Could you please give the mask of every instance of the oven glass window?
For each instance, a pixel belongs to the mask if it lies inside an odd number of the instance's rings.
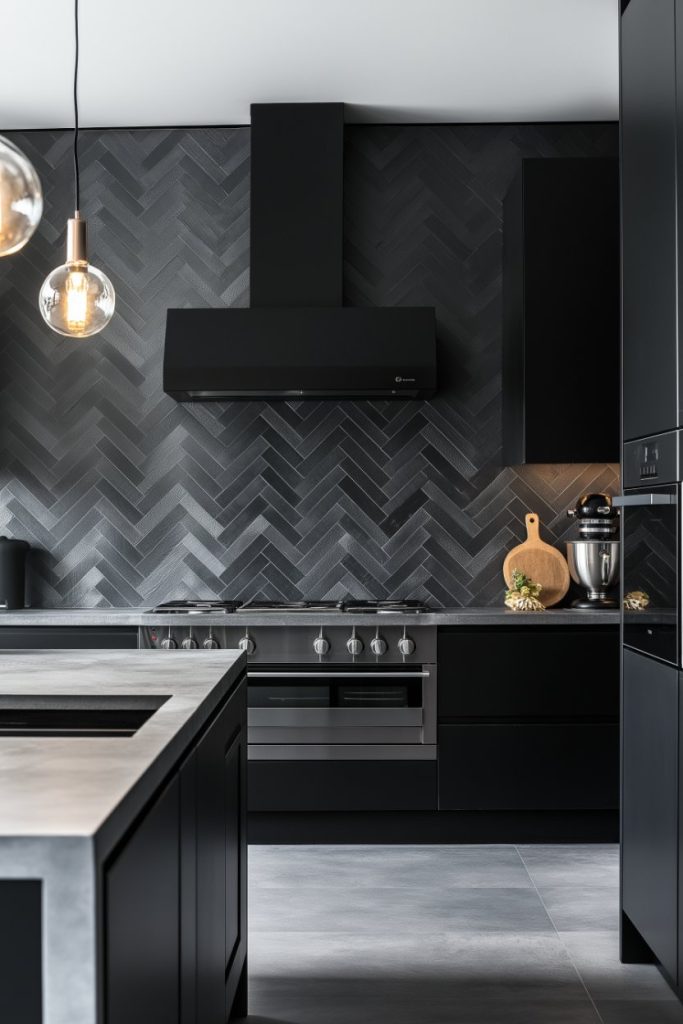
[[[392,679],[373,678],[367,674],[354,681],[346,676],[335,679],[333,670],[323,679],[313,676],[307,679],[305,670],[292,678],[278,679],[276,673],[268,679],[268,670],[259,667],[259,677],[248,676],[248,706],[254,708],[327,708],[340,708],[344,707],[365,708],[380,707],[389,708],[422,707],[422,680],[411,678],[401,679],[399,670]]]
[[[678,504],[647,505],[627,505],[623,510],[622,541],[624,545],[622,579],[624,605],[624,643],[633,648],[675,664],[678,660],[678,573],[677,569],[678,547]],[[676,488],[666,488],[655,493],[676,495]]]

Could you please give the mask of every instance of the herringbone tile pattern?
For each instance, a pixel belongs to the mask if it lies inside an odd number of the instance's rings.
[[[117,291],[117,314],[104,334],[88,342],[69,341],[47,331],[37,310],[36,295],[46,271],[62,260],[64,222],[71,209],[70,135],[62,132],[17,133],[13,136],[35,163],[46,191],[46,211],[38,233],[24,251],[0,264],[1,438],[0,529],[34,544],[33,602],[47,606],[136,605],[184,595],[319,597],[354,595],[423,597],[438,605],[497,603],[501,596],[500,569],[504,551],[521,537],[524,511],[533,508],[556,541],[568,532],[564,511],[581,490],[617,487],[614,466],[500,467],[500,366],[501,200],[521,157],[615,153],[616,127],[595,125],[487,126],[349,126],[346,174],[346,292],[350,304],[427,304],[437,306],[442,392],[432,403],[331,402],[176,404],[160,390],[164,319],[167,306],[248,305],[249,132],[245,129],[161,129],[82,134],[82,205],[91,229],[91,258],[111,276]]]

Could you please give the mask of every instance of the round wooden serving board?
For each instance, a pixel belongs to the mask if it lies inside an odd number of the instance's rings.
[[[524,573],[534,582],[540,584],[543,588],[538,598],[546,608],[556,604],[567,594],[570,582],[568,563],[560,551],[541,540],[539,534],[539,517],[534,513],[528,513],[525,517],[528,539],[508,552],[504,562],[503,573],[508,589],[512,584],[512,571],[516,569]]]

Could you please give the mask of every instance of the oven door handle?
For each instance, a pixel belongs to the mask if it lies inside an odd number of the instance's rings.
[[[649,494],[626,495],[622,495],[612,498],[612,505],[618,507],[668,505],[676,504],[676,500],[675,496],[670,494],[648,493]]]
[[[360,672],[328,671],[312,672],[304,670],[299,672],[279,671],[272,672],[248,670],[247,674],[249,679],[267,679],[292,678],[303,680],[311,678],[340,679],[395,679],[430,678],[430,672],[426,670],[402,672]]]

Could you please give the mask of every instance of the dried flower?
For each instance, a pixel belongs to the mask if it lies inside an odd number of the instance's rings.
[[[505,594],[505,605],[512,610],[519,611],[540,611],[545,610],[543,605],[538,596],[543,588],[540,584],[534,582],[520,570],[512,569],[512,584]]]

